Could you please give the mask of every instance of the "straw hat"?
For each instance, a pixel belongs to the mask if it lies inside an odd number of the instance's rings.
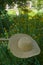
[[[28,58],[39,54],[40,53],[40,49],[35,40],[31,39],[33,38],[26,34],[16,34],[12,36],[9,41],[8,47],[13,55],[20,58]]]

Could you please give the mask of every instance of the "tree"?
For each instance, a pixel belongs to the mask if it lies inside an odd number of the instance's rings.
[[[5,9],[6,4],[7,4],[11,5],[13,2],[18,4],[18,5],[22,4],[26,2],[26,0],[0,0],[0,8],[1,10]]]

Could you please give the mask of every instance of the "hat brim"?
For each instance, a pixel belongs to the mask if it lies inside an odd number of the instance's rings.
[[[33,38],[28,35],[24,34],[16,34],[12,36],[9,41],[8,47],[13,55],[20,58],[27,58],[40,54],[40,49],[38,45],[35,40],[31,39]],[[27,51],[25,52],[18,48],[18,40],[22,37],[27,37],[31,40],[33,45],[33,49],[29,51]]]

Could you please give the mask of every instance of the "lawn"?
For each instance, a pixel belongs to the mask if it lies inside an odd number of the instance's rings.
[[[16,15],[16,11],[12,9],[10,9],[7,11],[8,15]]]
[[[14,34],[19,33],[25,33],[31,36],[32,36],[33,39],[35,39],[40,47],[41,51],[40,55],[36,56],[40,64],[41,65],[43,65],[43,18],[42,14],[41,16],[37,14],[33,15],[35,16],[30,16],[27,14],[21,14],[18,16],[16,15],[10,16],[7,14],[5,15],[1,15],[0,18],[0,37],[5,37],[6,38],[10,37]],[[19,59],[13,56],[10,52],[10,50],[8,50],[7,44],[8,46],[8,41],[0,41],[0,65],[32,65],[31,63],[33,62],[29,62],[28,60],[30,59]],[[34,65],[39,65],[37,64],[38,63],[34,64],[34,61],[33,64]],[[32,61],[32,57],[30,60]],[[29,64],[29,63],[30,63],[31,64]]]

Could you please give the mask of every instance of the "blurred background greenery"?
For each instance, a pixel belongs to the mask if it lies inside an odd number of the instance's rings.
[[[4,37],[5,38],[10,38],[13,34],[20,33],[25,33],[33,37],[33,39],[35,39],[40,47],[41,51],[40,55],[37,56],[38,59],[40,63],[40,65],[43,65],[43,0],[35,0],[37,1],[33,0],[29,1],[30,0],[26,1],[28,0],[0,0],[0,38]],[[32,65],[31,63],[29,64],[28,61],[29,63],[28,59],[26,59],[19,61],[21,60],[13,56],[10,52],[10,50],[9,52],[7,48],[8,42],[9,41],[0,41],[0,65],[18,65],[16,64],[20,65],[24,64],[23,65],[25,64],[26,65]],[[32,64],[35,65],[39,65],[37,64]],[[12,64],[11,62],[12,60]],[[32,59],[31,60],[32,62]]]

